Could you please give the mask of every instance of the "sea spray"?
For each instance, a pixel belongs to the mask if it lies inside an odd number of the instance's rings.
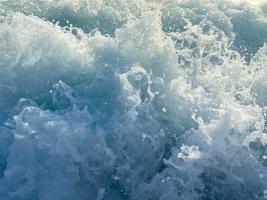
[[[138,0],[134,1],[66,0],[57,1],[43,0],[36,1],[30,0],[8,1],[2,0],[0,4],[0,147],[0,200],[14,200],[133,199],[184,199],[188,200],[199,199],[207,200],[224,199],[265,199],[267,187],[267,116],[266,44],[266,4],[254,5],[229,1],[190,0],[178,1]]]

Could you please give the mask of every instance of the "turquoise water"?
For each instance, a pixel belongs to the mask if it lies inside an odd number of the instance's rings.
[[[267,45],[267,4],[254,5],[244,1],[238,3],[218,0],[26,0],[0,0],[0,200],[170,200],[250,200],[267,198]]]

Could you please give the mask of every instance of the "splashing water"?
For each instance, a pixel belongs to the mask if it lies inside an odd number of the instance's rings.
[[[246,2],[202,0],[57,0],[1,0],[0,6],[0,200],[6,200],[101,200],[143,199],[148,200],[195,200],[240,200],[267,199],[267,45],[267,4],[252,5]]]

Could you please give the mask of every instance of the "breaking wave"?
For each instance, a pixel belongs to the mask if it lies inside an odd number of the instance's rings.
[[[1,0],[0,5],[0,187],[0,200],[120,200],[127,199],[140,200],[195,200],[250,200],[267,198],[267,45],[267,4],[253,5],[246,2],[235,3],[223,0],[58,0]]]

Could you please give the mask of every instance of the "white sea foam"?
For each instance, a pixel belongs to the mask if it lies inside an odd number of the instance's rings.
[[[228,1],[191,0],[177,1],[135,0],[104,1],[90,0],[72,1],[68,0],[56,1],[45,0],[39,1],[23,0],[18,1],[0,1],[0,141],[0,199],[12,200],[135,199],[188,200],[199,199],[207,200],[224,199],[264,199],[266,195],[267,181],[266,157],[267,149],[267,111],[266,46],[267,22],[265,5],[258,6]]]

